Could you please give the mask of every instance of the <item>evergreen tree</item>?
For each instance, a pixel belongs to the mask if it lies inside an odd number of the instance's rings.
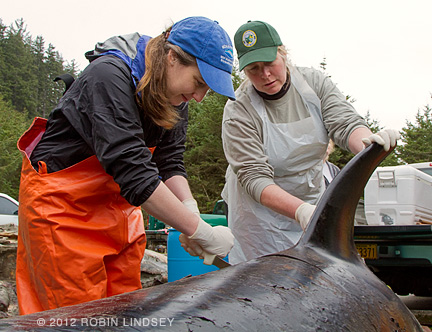
[[[44,63],[46,61],[45,52],[45,42],[43,36],[38,36],[32,44],[32,50],[35,68],[39,74],[37,77],[38,82],[36,86],[36,97],[35,97],[37,101],[36,105],[35,114],[38,114],[44,117],[44,110],[46,106],[46,90],[47,90],[45,77],[49,76],[48,75],[47,69]]]
[[[13,109],[10,103],[5,102],[0,95],[0,180],[0,192],[5,193],[17,199],[18,199],[19,184],[22,158],[21,154],[17,148],[17,141],[22,133],[26,130],[30,123],[26,114]]]
[[[34,41],[27,31],[23,19],[16,20],[10,27],[3,26],[0,19],[0,91],[5,101],[10,101],[16,110],[22,112],[26,112],[31,119],[37,116],[47,117],[49,113],[62,95],[64,88],[62,84],[52,82],[55,77],[68,71],[72,76],[77,76],[77,68],[74,61],[70,64],[65,64],[61,56],[51,44],[45,50],[45,42],[42,36],[38,36]]]
[[[190,186],[195,198],[198,202],[202,212],[210,212],[215,201],[219,199],[225,181],[224,176],[227,164],[222,148],[221,135],[221,125],[222,121],[223,107],[227,98],[210,91],[202,103],[190,102],[189,124],[188,128],[187,149],[185,153],[185,162],[188,174]]]
[[[37,85],[37,78],[31,51],[29,43],[30,37],[26,30],[23,19],[16,21],[5,33],[6,37],[2,43],[2,57],[4,62],[0,78],[1,83],[0,92],[5,100],[11,101],[15,109],[22,112],[27,111],[30,116],[35,115],[37,97],[36,93]]]
[[[193,194],[198,203],[202,213],[211,212],[216,201],[222,198],[220,195],[225,182],[225,172],[228,165],[223,152],[221,134],[223,112],[227,97],[222,96],[212,91],[211,90],[200,104],[192,100],[189,105],[189,123],[187,135],[186,150],[184,157],[189,183]],[[233,82],[235,89],[239,86],[241,79],[237,70],[233,70]]]
[[[402,130],[402,140],[403,144],[398,146],[397,149],[399,156],[405,163],[415,163],[432,161],[432,116],[431,114],[432,110],[429,105],[426,105],[421,114],[420,109],[417,113],[415,123],[407,122],[405,127]]]
[[[320,64],[320,67],[323,72],[326,72],[327,61],[325,56]]]
[[[0,92],[5,89],[4,88],[5,84],[5,81],[1,80],[3,79],[3,73],[4,73],[6,69],[5,56],[5,51],[6,31],[7,27],[3,24],[1,18],[0,20]]]
[[[46,74],[44,78],[45,80],[45,104],[43,110],[42,116],[47,117],[51,111],[55,106],[57,104],[63,93],[63,87],[58,83],[53,81],[56,77],[64,73],[65,71],[63,63],[63,59],[59,53],[57,52],[52,44],[50,44],[46,52],[46,60],[44,64]]]

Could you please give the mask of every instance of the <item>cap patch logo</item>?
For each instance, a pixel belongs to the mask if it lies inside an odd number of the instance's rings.
[[[226,49],[225,52],[225,53],[228,57],[233,58],[233,51],[230,47],[230,49]]]
[[[244,32],[242,37],[242,41],[245,47],[251,47],[255,45],[257,40],[257,36],[255,32],[251,30],[248,30]]]

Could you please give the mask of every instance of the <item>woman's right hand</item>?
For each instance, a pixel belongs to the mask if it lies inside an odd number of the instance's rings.
[[[397,130],[393,129],[385,129],[373,134],[366,138],[363,138],[362,141],[366,147],[370,145],[375,142],[376,143],[383,146],[384,150],[387,151],[396,146],[397,142],[397,140],[401,137],[399,132]]]
[[[227,255],[234,245],[234,237],[230,229],[224,226],[217,226],[213,227],[200,218],[196,231],[189,237],[184,234],[180,234],[179,239],[183,248],[192,256],[199,256],[200,258],[204,258],[204,251],[209,254],[216,255],[223,258]]]

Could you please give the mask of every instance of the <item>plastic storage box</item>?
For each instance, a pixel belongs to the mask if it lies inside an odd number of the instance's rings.
[[[368,225],[407,225],[416,224],[420,222],[432,224],[432,177],[416,168],[409,165],[403,165],[401,166],[378,167],[372,175],[365,188],[365,194],[364,198],[365,206],[365,216]]]
[[[432,176],[432,162],[424,162],[422,163],[418,163],[408,164],[411,166],[427,174]]]

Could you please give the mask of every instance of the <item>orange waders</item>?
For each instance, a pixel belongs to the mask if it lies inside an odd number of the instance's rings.
[[[24,156],[20,183],[19,229],[16,276],[20,314],[27,314],[98,299],[135,290],[141,288],[140,275],[140,263],[144,253],[146,242],[142,213],[139,207],[132,206],[121,196],[119,187],[104,170],[95,156],[63,170],[48,174],[44,162],[40,163],[38,173],[31,165],[29,157],[45,130],[46,119],[36,118],[29,130],[18,140],[18,147]]]

